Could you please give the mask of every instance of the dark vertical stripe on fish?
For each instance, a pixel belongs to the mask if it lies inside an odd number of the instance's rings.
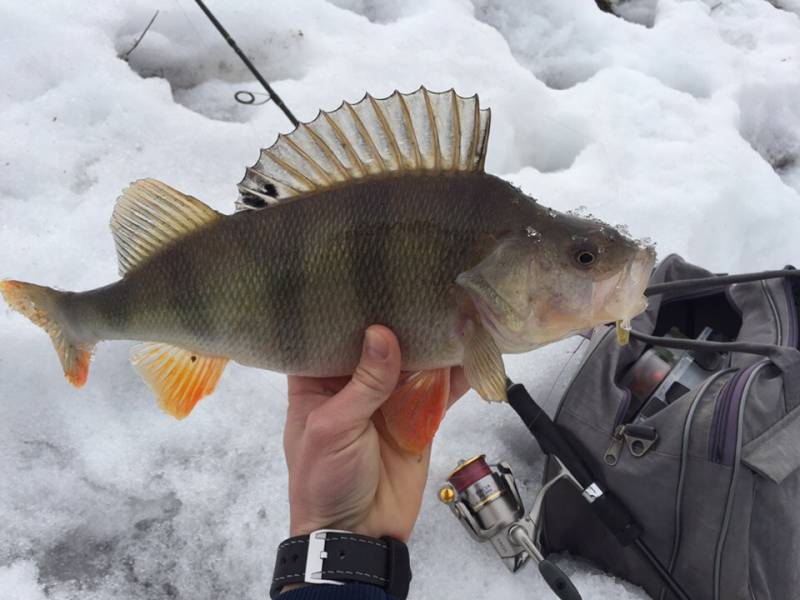
[[[386,238],[389,232],[387,226],[375,220],[369,219],[370,225],[355,233],[352,239],[352,246],[350,251],[351,265],[351,278],[355,285],[355,293],[366,325],[390,322],[389,306],[391,294],[380,293],[381,290],[391,290],[387,276],[387,249]],[[355,210],[379,210],[382,203],[373,198],[369,198],[374,203],[360,207],[354,205]]]
[[[213,334],[213,324],[209,313],[213,308],[209,304],[206,292],[205,284],[197,267],[195,258],[186,252],[183,247],[176,247],[173,261],[164,261],[166,280],[163,285],[168,295],[168,303],[184,331],[188,332],[199,338]]]
[[[126,332],[133,315],[132,310],[134,306],[133,296],[136,290],[130,286],[124,285],[116,287],[111,297],[111,301],[101,302],[104,306],[106,312],[110,313],[107,322],[108,326],[114,329],[120,333]]]
[[[282,247],[282,252],[275,262],[276,270],[272,283],[273,306],[277,309],[275,313],[275,324],[279,351],[287,365],[301,364],[305,354],[305,342],[303,332],[303,318],[297,300],[303,297],[306,280],[306,274],[303,269],[306,237],[302,221],[302,211],[296,211],[287,215],[286,227],[291,234],[291,242]]]
[[[308,266],[309,258],[314,255],[316,230],[307,220],[301,218],[297,228],[297,234],[299,249],[295,268],[298,273],[298,283],[299,289],[295,309],[299,323],[296,334],[298,338],[297,345],[297,350],[298,361],[304,364],[308,363],[315,337],[320,333],[314,330],[315,323],[311,311],[306,310],[306,302],[310,302],[310,296],[314,296],[310,284],[311,273]]]

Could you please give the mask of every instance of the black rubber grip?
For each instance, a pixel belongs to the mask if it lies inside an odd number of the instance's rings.
[[[643,535],[643,528],[620,500],[605,489],[603,495],[590,504],[591,508],[611,533],[615,536],[622,546],[628,546]]]
[[[507,391],[509,403],[535,438],[545,453],[558,457],[584,489],[595,482],[590,471],[564,437],[556,425],[529,394],[522,384],[511,384]]]
[[[561,570],[549,560],[546,559],[539,562],[538,567],[542,576],[556,595],[562,600],[583,600],[580,594],[573,584]]]

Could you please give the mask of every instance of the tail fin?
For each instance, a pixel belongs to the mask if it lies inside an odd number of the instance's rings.
[[[74,338],[57,307],[58,297],[64,293],[53,289],[28,283],[3,279],[0,283],[0,291],[8,304],[12,309],[19,312],[46,331],[50,336],[63,368],[67,380],[76,387],[82,387],[87,380],[90,361],[94,343],[86,343]]]

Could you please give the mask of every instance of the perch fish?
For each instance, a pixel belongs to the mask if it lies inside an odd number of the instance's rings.
[[[484,171],[491,112],[480,108],[478,98],[420,90],[379,99],[370,96],[319,115],[265,149],[240,183],[236,212],[224,216],[197,199],[150,178],[133,182],[118,199],[111,220],[121,279],[107,286],[83,292],[68,292],[12,280],[0,282],[7,303],[49,333],[69,382],[80,388],[86,381],[94,345],[103,340],[138,340],[130,359],[168,413],[182,419],[214,389],[228,361],[290,374],[336,376],[350,374],[357,364],[364,328],[378,322],[395,331],[402,349],[404,375],[397,390],[382,409],[389,432],[401,447],[417,453],[430,442],[444,413],[449,391],[449,366],[462,365],[470,385],[487,401],[506,400],[503,354],[524,352],[605,322],[627,321],[646,307],[643,291],[655,259],[653,249],[598,221],[550,210],[507,182]]]

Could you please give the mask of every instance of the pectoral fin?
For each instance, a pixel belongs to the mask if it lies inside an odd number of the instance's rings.
[[[474,324],[466,334],[464,340],[464,347],[463,370],[470,385],[486,401],[506,401],[506,376],[501,353],[493,338],[485,328],[479,324]]]
[[[420,453],[431,443],[447,408],[450,390],[450,368],[421,371],[406,374],[394,392],[381,408],[389,432],[400,447],[410,452]]]
[[[192,351],[162,343],[143,343],[134,347],[131,353],[131,361],[136,370],[156,395],[163,410],[179,419],[186,417],[200,399],[213,392],[229,359],[222,357],[206,356]]]

